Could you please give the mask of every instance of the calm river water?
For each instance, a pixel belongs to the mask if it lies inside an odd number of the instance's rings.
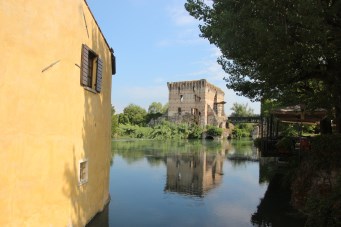
[[[110,189],[111,201],[107,208],[91,222],[88,226],[111,226],[213,226],[302,226],[303,222],[296,218],[288,203],[288,196],[277,190],[276,183],[270,183],[269,174],[276,164],[274,158],[261,158],[251,140],[217,142],[213,141],[164,141],[142,140],[113,140],[112,145],[112,163],[110,173]]]

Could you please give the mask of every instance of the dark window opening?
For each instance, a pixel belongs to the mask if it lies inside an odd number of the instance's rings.
[[[218,114],[218,110],[217,99],[217,94],[216,92],[214,99],[214,105],[213,109],[216,114]]]
[[[93,52],[89,52],[88,55],[88,67],[87,82],[86,86],[92,88],[94,80],[93,82],[93,80],[96,74],[95,75],[94,69],[94,65],[96,68],[97,60],[96,62],[97,57]]]
[[[88,47],[87,46],[83,44],[82,47],[81,69],[81,85],[85,87],[86,88],[88,88],[97,93],[101,93],[102,81],[102,75],[103,63],[101,59],[97,54]]]
[[[181,115],[181,108],[179,106],[178,110],[178,114]]]

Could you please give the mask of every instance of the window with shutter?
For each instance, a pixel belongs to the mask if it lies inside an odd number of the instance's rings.
[[[81,85],[90,90],[96,93],[101,93],[102,83],[103,60],[93,51],[87,46],[84,43],[82,46],[81,71]]]

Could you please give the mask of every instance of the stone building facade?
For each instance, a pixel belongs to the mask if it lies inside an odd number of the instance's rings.
[[[201,80],[173,82],[169,82],[167,83],[169,91],[169,100],[168,119],[173,122],[179,122],[194,123],[201,126],[211,125],[226,129],[226,116],[224,112],[224,92],[219,88],[208,82],[204,79]]]

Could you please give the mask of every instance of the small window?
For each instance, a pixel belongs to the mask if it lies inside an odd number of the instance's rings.
[[[102,80],[102,76],[103,62],[95,52],[90,49],[90,48],[83,44],[82,47],[81,71],[81,85],[94,91],[97,93],[101,93]]]
[[[178,110],[178,114],[181,115],[181,108],[179,106]]]
[[[88,161],[86,160],[81,160],[79,163],[79,185],[84,184],[88,182]]]
[[[180,102],[183,102],[184,97],[182,96],[184,95],[180,95]]]

